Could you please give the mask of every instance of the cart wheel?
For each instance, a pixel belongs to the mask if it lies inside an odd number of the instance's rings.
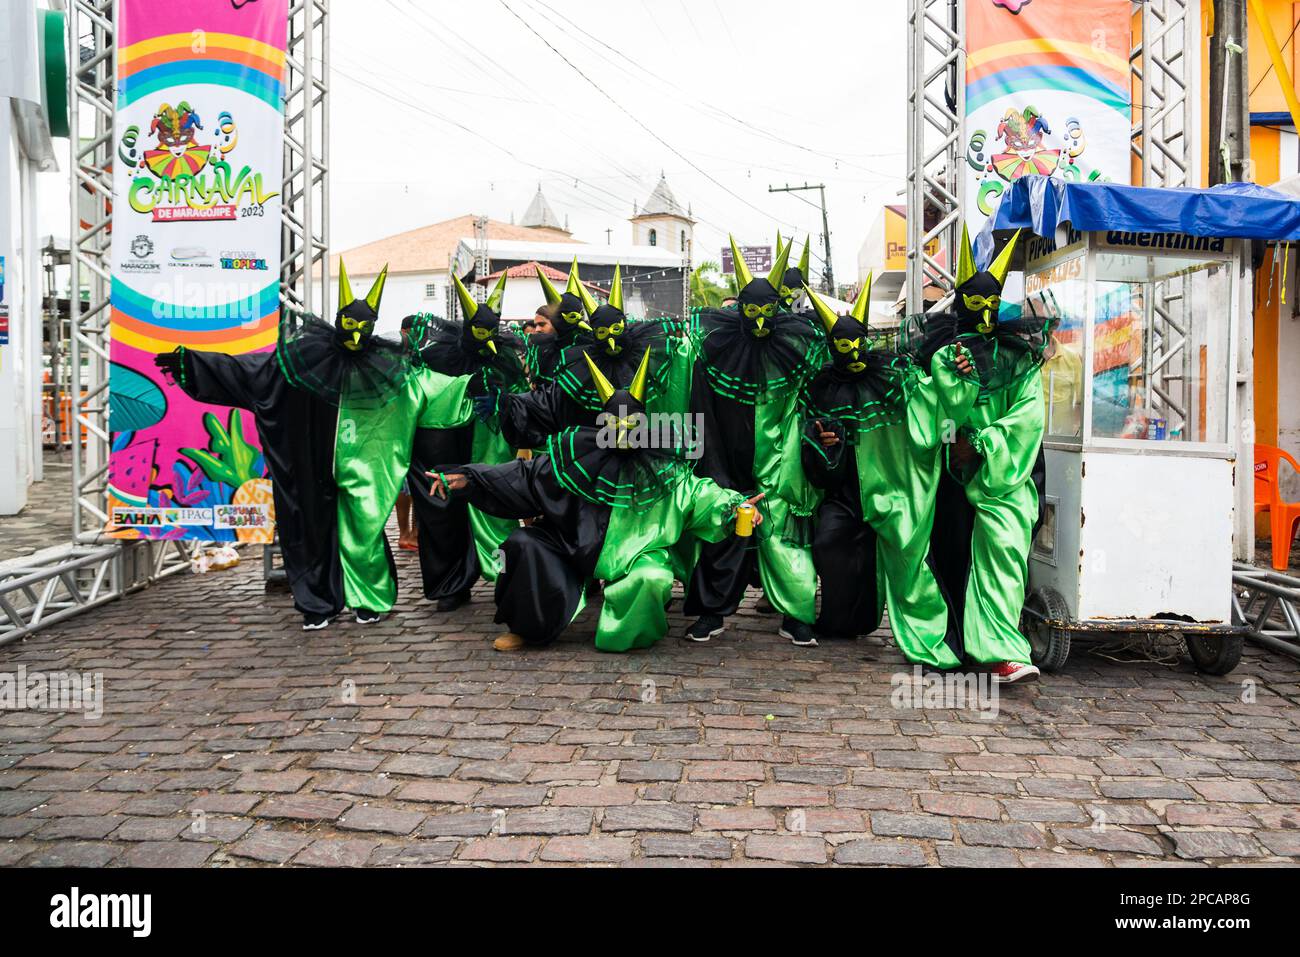
[[[1030,644],[1032,661],[1044,671],[1055,671],[1063,667],[1069,655],[1071,643],[1070,635],[1067,630],[1049,625],[1048,621],[1068,620],[1070,616],[1064,598],[1054,589],[1045,587],[1037,589],[1028,595],[1021,615],[1020,630]]]
[[[1188,652],[1198,670],[1213,675],[1227,675],[1239,664],[1243,649],[1243,637],[1239,635],[1216,636],[1184,633],[1184,639]]]

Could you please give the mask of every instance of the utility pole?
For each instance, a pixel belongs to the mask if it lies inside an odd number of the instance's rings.
[[[823,222],[824,255],[823,290],[828,295],[835,296],[835,290],[832,261],[831,242],[824,184],[810,184],[806,183],[801,186],[791,186],[787,184],[783,187],[775,187],[769,186],[769,193],[785,192],[794,193],[811,190],[818,190],[820,194],[820,206]]]
[[[1211,185],[1246,180],[1250,148],[1246,68],[1247,0],[1213,0],[1214,31],[1210,43],[1210,160],[1209,181]]]

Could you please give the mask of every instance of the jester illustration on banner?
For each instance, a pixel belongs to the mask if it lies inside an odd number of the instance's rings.
[[[1128,181],[1131,102],[1127,56],[1130,45],[1130,4],[1124,0],[1098,0],[1084,5],[1068,0],[969,0],[967,6],[966,129],[967,194],[971,207],[968,219],[972,234],[981,227],[1010,183],[1025,175],[1046,175],[1074,181]]]
[[[180,4],[156,0],[121,0],[117,21],[118,59],[113,200],[109,425],[112,443],[108,471],[108,534],[121,538],[270,542],[274,532],[274,506],[265,457],[251,413],[196,401],[159,373],[152,356],[181,348],[235,356],[274,348],[279,334],[280,192],[283,140],[283,86],[288,0],[241,4],[212,0]]]

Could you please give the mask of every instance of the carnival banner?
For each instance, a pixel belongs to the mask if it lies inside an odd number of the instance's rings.
[[[192,401],[155,368],[154,356],[180,347],[234,354],[273,348],[278,332],[284,70],[289,0],[189,0],[119,0],[111,300],[109,534],[122,538],[271,541],[274,518],[269,480],[251,414]]]
[[[980,230],[1009,184],[1025,174],[1040,174],[1076,181],[1130,181],[1131,96],[1128,57],[1131,40],[1130,2],[1119,0],[968,0],[966,23],[966,218],[972,236]]]

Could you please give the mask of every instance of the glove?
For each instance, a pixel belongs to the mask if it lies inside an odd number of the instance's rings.
[[[176,351],[155,355],[154,362],[157,368],[176,384],[182,384],[184,377],[184,353],[178,348]]]

